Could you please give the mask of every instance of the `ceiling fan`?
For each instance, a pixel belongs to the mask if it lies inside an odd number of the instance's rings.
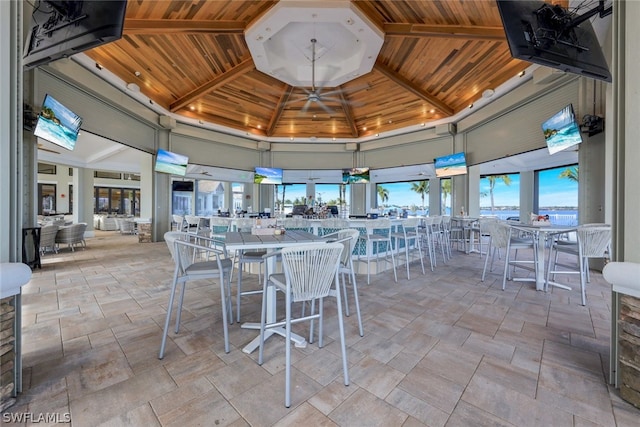
[[[338,98],[329,97],[341,91],[339,89],[321,94],[320,88],[316,87],[315,77],[316,65],[316,47],[317,39],[313,38],[310,40],[312,51],[311,63],[312,79],[311,90],[307,90],[306,88],[302,88],[306,93],[305,97],[288,101],[288,103],[293,103],[301,101],[306,101],[300,112],[304,113],[314,104],[316,104],[325,111],[330,114],[334,113],[336,112],[326,105],[322,100],[336,102],[340,103],[342,100]]]

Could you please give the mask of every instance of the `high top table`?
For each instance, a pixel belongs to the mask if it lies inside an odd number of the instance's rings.
[[[262,250],[273,251],[288,247],[296,247],[301,245],[322,242],[327,240],[312,233],[301,231],[294,231],[292,230],[280,235],[255,235],[248,232],[227,232],[225,236],[225,243],[227,250],[231,251],[252,250]],[[276,322],[276,292],[275,287],[269,287],[267,294],[267,323],[271,323]],[[248,354],[258,348],[260,343],[259,335],[243,348],[243,352]],[[271,328],[265,331],[265,340],[275,333],[285,337],[285,327],[279,328]],[[292,340],[297,347],[306,347],[306,339],[296,334],[292,334]],[[268,264],[266,271],[275,272],[275,257],[271,257],[267,259]],[[260,323],[251,322],[242,324],[241,328],[254,329],[260,329]]]
[[[538,225],[515,223],[510,223],[512,228],[529,233],[533,236],[534,247],[537,252],[537,262],[535,266],[535,274],[536,290],[541,291],[545,290],[545,249],[547,239],[551,236],[572,232],[577,230],[577,226],[559,226],[551,224],[550,225],[544,224]],[[550,281],[550,285],[570,290],[572,288]]]

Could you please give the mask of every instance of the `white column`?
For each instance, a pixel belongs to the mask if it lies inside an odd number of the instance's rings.
[[[85,237],[93,237],[95,234],[93,224],[94,202],[95,204],[94,191],[94,172],[92,169],[80,168],[74,168],[73,173],[73,223],[83,222],[88,224],[85,233]]]

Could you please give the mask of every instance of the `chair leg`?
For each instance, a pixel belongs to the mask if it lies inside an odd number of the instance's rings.
[[[586,285],[587,275],[585,271],[585,267],[589,268],[588,267],[588,264],[585,262],[586,258],[584,257],[580,257],[579,262],[580,271],[581,293],[581,301],[583,306],[587,305],[586,304]]]
[[[167,313],[163,330],[163,334],[160,348],[158,358],[163,360],[166,341],[167,337],[170,323],[170,319],[176,290],[178,273],[178,269],[176,268],[174,275],[172,286],[167,309]]]
[[[288,409],[291,405],[291,334],[291,307],[290,296],[287,292],[286,301],[286,313],[285,350],[285,405]]]
[[[343,319],[342,314],[341,300],[338,287],[338,277],[336,276],[335,280],[337,307],[339,328],[341,345],[342,359],[343,368],[344,382],[345,386],[349,386],[349,379],[347,362],[346,345],[345,340],[344,323]]]
[[[351,277],[350,277],[353,288],[357,315],[359,327],[359,332],[361,337],[364,336],[363,331],[363,327],[362,323],[360,307],[359,302],[358,292],[355,274],[353,270],[353,266],[352,265],[351,272]],[[345,304],[347,304],[346,299],[345,300]]]
[[[225,354],[230,352],[229,344],[228,329],[228,315],[233,313],[227,313],[229,307],[228,306],[229,301],[226,296],[227,292],[226,289],[230,288],[230,284],[225,283],[225,276],[222,271],[220,274],[220,286],[221,294],[222,302],[221,300],[222,308],[223,328],[223,332],[225,344]]]
[[[237,304],[236,309],[237,313],[236,314],[236,318],[237,322],[240,322],[240,312],[242,289],[241,291],[242,284],[241,286],[242,280],[242,273],[243,263],[239,262],[238,265],[238,271],[237,276],[238,274],[237,283],[237,289],[236,300]]]
[[[184,296],[186,288],[186,282],[182,282],[182,288],[180,292],[179,302],[178,303],[176,317],[175,331],[176,335],[179,331],[179,327],[181,318],[181,312],[183,304]]]

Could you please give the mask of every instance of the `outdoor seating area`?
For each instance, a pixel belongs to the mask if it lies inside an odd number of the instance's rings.
[[[400,274],[396,284],[391,269],[372,275],[368,285],[363,274],[357,274],[360,309],[366,334],[360,335],[357,316],[343,317],[349,386],[345,386],[336,301],[329,297],[324,303],[324,345],[291,346],[290,409],[285,406],[285,338],[276,335],[265,340],[263,365],[258,364],[258,350],[247,354],[243,349],[259,331],[228,323],[228,354],[224,334],[224,305],[219,278],[189,278],[181,305],[181,320],[171,313],[171,323],[178,321],[181,329],[167,331],[164,358],[158,360],[175,266],[165,242],[138,244],[124,235],[97,230],[89,251],[61,252],[57,257],[73,257],[74,263],[61,263],[45,257],[42,270],[34,270],[31,282],[23,288],[24,391],[10,411],[15,413],[52,404],[57,395],[66,397],[55,405],[58,411],[69,412],[75,426],[136,420],[136,424],[173,424],[189,411],[189,422],[206,424],[224,414],[227,423],[259,425],[290,424],[302,419],[311,424],[360,425],[433,425],[474,425],[485,419],[501,425],[522,425],[522,419],[550,425],[574,425],[579,422],[623,426],[635,425],[640,411],[621,399],[618,391],[608,386],[610,287],[596,270],[586,288],[588,307],[581,306],[579,286],[570,291],[551,287],[548,292],[537,291],[532,283],[513,282],[502,291],[502,272],[488,272],[484,282],[480,280],[484,258],[454,250],[451,261],[423,274],[419,261],[410,262],[411,280]],[[259,322],[263,298],[259,294],[243,299],[242,321]],[[293,332],[307,338],[312,327],[306,322],[292,325]],[[51,293],[65,309],[52,318]],[[257,274],[246,273],[242,279],[249,286],[259,286]],[[277,314],[284,317],[284,295],[278,294]],[[533,258],[532,250],[523,250],[518,258]],[[578,283],[575,277],[567,276],[567,282]],[[237,297],[231,286],[231,299]]]

